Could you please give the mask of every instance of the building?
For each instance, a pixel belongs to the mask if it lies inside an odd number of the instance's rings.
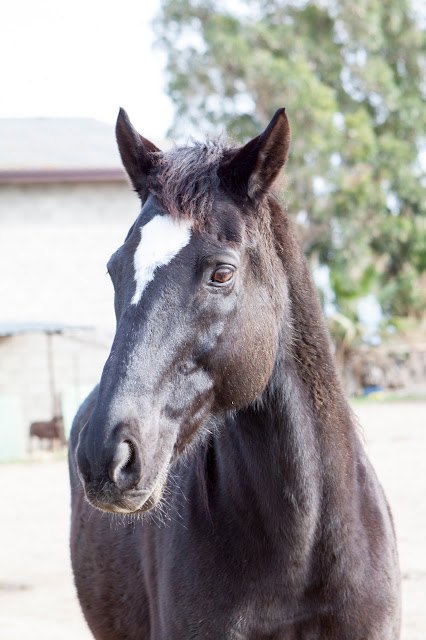
[[[139,201],[126,178],[116,145],[113,127],[90,119],[0,119],[0,287],[0,458],[21,457],[28,448],[29,424],[34,421],[51,419],[53,410],[51,375],[48,368],[47,345],[52,348],[54,382],[60,404],[69,430],[71,416],[82,397],[99,379],[114,331],[113,289],[106,271],[106,264],[111,254],[119,246],[139,211]]]

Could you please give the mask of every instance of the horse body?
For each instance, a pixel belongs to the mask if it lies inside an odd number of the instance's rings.
[[[71,436],[72,529],[71,548],[75,578],[81,605],[92,632],[98,640],[196,638],[260,639],[395,640],[399,637],[399,578],[392,522],[386,500],[361,445],[335,371],[328,335],[305,262],[287,218],[268,190],[287,157],[289,138],[288,121],[281,109],[262,136],[238,150],[204,148],[176,154],[168,163],[154,146],[136,133],[123,113],[118,119],[117,136],[124,164],[143,203],[142,213],[110,265],[115,288],[117,334],[99,386],[77,413]],[[172,217],[166,225],[175,225],[175,245],[172,249],[152,248],[151,268],[145,256],[151,249],[159,215]],[[166,497],[162,511],[150,520],[106,515],[102,510],[120,514],[158,512],[162,495]]]
[[[41,439],[58,440],[65,444],[64,427],[62,415],[58,416],[54,416],[50,421],[38,421],[30,424],[30,437],[37,437]]]

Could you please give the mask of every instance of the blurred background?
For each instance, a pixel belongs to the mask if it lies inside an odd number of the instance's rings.
[[[409,469],[425,442],[426,408],[426,9],[423,0],[191,0],[111,1],[75,0],[72,4],[43,0],[20,0],[2,5],[0,27],[1,92],[0,107],[0,461],[31,460],[31,465],[1,464],[3,486],[20,486],[23,511],[40,514],[27,485],[39,482],[42,495],[49,488],[67,497],[64,448],[77,406],[98,381],[114,335],[113,292],[105,267],[110,254],[121,244],[140,207],[126,179],[115,144],[114,125],[119,107],[124,106],[137,130],[161,147],[208,136],[223,136],[241,144],[261,132],[277,108],[285,105],[293,131],[291,154],[279,191],[305,250],[326,313],[344,385],[377,451],[376,463],[406,509],[406,495],[393,477],[395,459],[405,460]],[[67,581],[66,592],[57,591],[70,608],[40,619],[40,638],[69,637],[61,625],[78,619],[79,629],[69,627],[70,638],[90,637],[77,611],[65,546],[68,505],[61,506],[64,525],[55,529],[47,500],[38,536],[50,521],[57,538],[58,585]],[[34,622],[41,604],[28,584],[26,554],[6,554],[4,560],[14,578],[0,576],[0,596],[11,611],[4,619],[6,638],[39,637],[19,626],[16,614],[26,601]],[[407,527],[406,589],[426,595],[426,560],[418,561],[419,541],[410,540],[411,519]],[[406,622],[404,639],[426,638],[426,619],[413,604],[412,622]],[[26,545],[15,494],[10,492],[9,535]],[[405,480],[424,492],[426,482],[423,474]],[[40,552],[39,575],[48,575],[46,555]],[[411,498],[418,513],[419,493]]]

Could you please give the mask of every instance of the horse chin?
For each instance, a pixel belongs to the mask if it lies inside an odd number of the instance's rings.
[[[137,509],[134,513],[142,513],[150,510],[154,508],[160,501],[163,495],[164,490],[166,482],[162,482],[164,483],[159,482],[149,497],[142,506]]]
[[[142,513],[151,510],[158,504],[162,497],[165,487],[167,479],[167,472],[164,472],[159,475],[152,491],[140,490],[134,489],[123,493],[119,493],[113,489],[108,490],[105,484],[101,493],[89,489],[85,489],[86,498],[91,505],[97,509],[106,512],[117,514],[129,514],[127,515]]]

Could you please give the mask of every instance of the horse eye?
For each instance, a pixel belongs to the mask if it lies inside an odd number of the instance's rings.
[[[228,267],[218,267],[213,273],[211,277],[211,282],[218,284],[225,284],[231,281],[233,276],[234,270]]]

